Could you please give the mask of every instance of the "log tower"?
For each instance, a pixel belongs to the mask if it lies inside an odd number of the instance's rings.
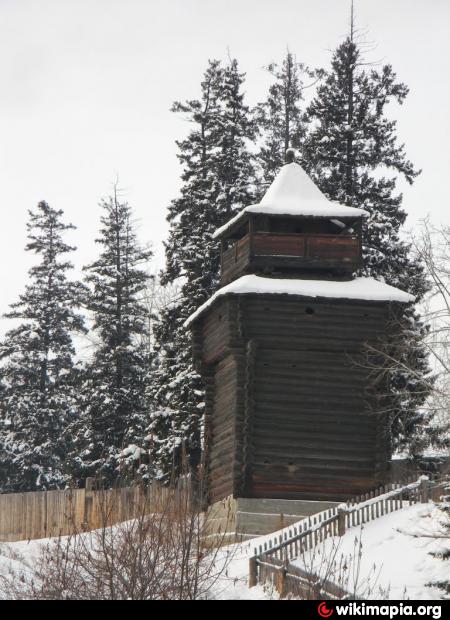
[[[374,344],[389,333],[392,315],[414,300],[412,296],[376,280],[353,276],[361,264],[362,222],[366,211],[329,202],[299,165],[292,161],[283,167],[259,204],[246,207],[214,234],[221,247],[221,288],[186,323],[192,331],[194,358],[206,385],[205,440],[204,458],[209,504],[228,497],[285,500],[341,501],[374,488],[385,480],[390,456],[389,432],[381,400],[387,397],[364,364],[366,344]]]

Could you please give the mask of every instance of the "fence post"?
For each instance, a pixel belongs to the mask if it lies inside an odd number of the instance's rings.
[[[345,519],[345,514],[346,514],[343,508],[339,507],[338,508],[338,533],[339,537],[344,535],[346,530]]]
[[[94,478],[88,477],[85,482],[84,497],[84,512],[83,527],[86,531],[90,530],[91,523],[92,517],[93,504],[94,494],[93,487],[94,489]]]
[[[431,481],[430,484],[430,497],[432,501],[439,501],[439,486],[437,482],[435,481]]]
[[[44,493],[44,538],[47,538],[50,534],[49,530],[48,517],[49,517],[48,512],[48,494],[47,496],[48,491],[46,490]]]
[[[258,581],[258,573],[257,558],[258,557],[254,556],[249,559],[249,572],[248,587],[251,588],[257,585]]]
[[[420,481],[420,499],[421,503],[428,503],[429,497],[429,481],[427,477],[423,476]]]
[[[275,580],[275,587],[280,597],[280,598],[284,598],[286,594],[286,567],[282,566],[277,570]]]
[[[321,585],[318,580],[313,584],[312,589],[313,600],[320,600],[321,598],[321,594],[322,590]]]

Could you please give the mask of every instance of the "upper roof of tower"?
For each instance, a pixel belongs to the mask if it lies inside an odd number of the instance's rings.
[[[261,200],[259,204],[246,207],[227,223],[215,231],[213,238],[222,237],[227,231],[234,227],[250,213],[324,218],[353,219],[367,216],[367,212],[361,209],[341,205],[328,199],[320,190],[299,164],[292,162],[283,166]]]

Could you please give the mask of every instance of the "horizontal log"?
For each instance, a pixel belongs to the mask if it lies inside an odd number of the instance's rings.
[[[355,324],[353,331],[349,324],[346,328],[340,329],[332,325],[324,326],[318,324],[313,327],[299,324],[295,325],[272,326],[266,321],[260,321],[254,320],[252,325],[244,328],[247,339],[258,338],[262,343],[267,341],[272,342],[289,337],[295,339],[296,346],[299,350],[308,349],[321,351],[334,350],[333,345],[340,345],[340,352],[352,351],[361,352],[366,343],[378,343],[382,330],[359,329]],[[279,345],[274,347],[282,350],[286,347]],[[326,347],[322,346],[324,340],[329,341]]]
[[[297,404],[301,402],[310,404],[319,405],[323,408],[333,408],[337,409],[342,408],[362,413],[364,410],[367,402],[364,398],[353,395],[352,399],[350,394],[337,394],[333,393],[327,394],[321,394],[319,390],[309,389],[304,392],[291,390],[294,393],[282,393],[280,390],[278,401],[278,406],[285,402]],[[274,393],[275,386],[269,385],[264,385],[263,382],[259,382],[257,388],[256,401],[260,402],[265,399],[267,403],[270,398],[275,399],[276,392]],[[273,400],[275,408],[276,409],[277,402]]]
[[[367,312],[371,312],[375,314],[383,314],[387,317],[390,312],[388,303],[383,301],[365,300],[353,300],[333,298],[319,298],[315,297],[307,300],[288,294],[250,294],[240,295],[240,302],[242,307],[249,308],[255,307],[260,309],[263,305],[266,308],[279,308],[284,311],[295,309],[304,308],[312,303],[329,311],[333,314],[341,313],[354,314]]]
[[[367,393],[367,389],[361,379],[355,379],[353,383],[343,376],[341,381],[338,375],[327,380],[326,372],[322,372],[318,370],[304,375],[295,368],[289,368],[289,373],[285,373],[275,367],[267,366],[256,369],[254,384],[255,388],[263,387],[270,388],[278,386],[279,391],[288,390],[292,393],[296,393],[300,394],[317,392],[317,387],[321,390],[325,390],[327,394],[348,396],[352,393],[365,400]]]
[[[276,499],[280,497],[291,499],[303,500],[344,501],[368,489],[376,487],[377,483],[375,479],[369,477],[356,480],[347,480],[335,481],[334,486],[327,486],[326,481],[319,482],[314,485],[304,486],[306,485],[291,486],[280,484],[274,484],[254,483],[251,490],[251,497],[258,498]]]
[[[221,484],[215,484],[213,481],[209,481],[208,494],[209,502],[213,503],[227,497],[233,493],[233,485],[231,481],[226,482]]]
[[[226,463],[229,470],[230,464],[230,459],[233,460],[234,453],[234,449],[233,440],[228,442],[217,445],[214,441],[212,444],[209,454],[209,461],[210,467],[220,466],[224,463]]]
[[[273,366],[274,370],[278,369],[284,373],[295,366],[306,373],[326,372],[333,376],[340,376],[344,379],[348,376],[348,380],[365,377],[367,374],[367,370],[362,364],[364,358],[359,354],[349,354],[345,352],[313,350],[296,350],[286,349],[278,350],[265,347],[260,343],[259,351],[256,363],[257,368]],[[351,369],[351,373],[347,372]]]
[[[267,424],[277,424],[281,419],[287,424],[292,422],[295,427],[311,425],[311,428],[320,428],[324,424],[336,424],[351,428],[354,424],[361,428],[369,428],[377,423],[377,416],[352,403],[345,403],[337,407],[322,407],[323,398],[318,404],[317,399],[300,401],[294,398],[290,399],[287,394],[282,401],[276,402],[275,396],[260,398],[258,394],[255,400],[257,417]]]
[[[357,470],[360,464],[367,464],[368,467],[374,465],[374,453],[356,453],[349,450],[347,453],[324,453],[324,451],[309,449],[298,450],[292,447],[282,447],[266,446],[262,450],[257,443],[253,443],[253,451],[252,466],[260,465],[268,470],[272,467],[279,467],[284,470],[290,461],[301,471],[304,466],[311,465],[315,463],[317,468],[325,470],[335,468]]]
[[[366,324],[369,329],[377,328],[385,325],[388,318],[385,311],[377,309],[373,311],[363,307],[358,308],[352,307],[331,308],[312,299],[299,304],[289,305],[284,301],[277,304],[264,301],[254,304],[246,303],[244,299],[241,303],[241,316],[246,319],[266,321],[273,324],[277,318],[281,318],[293,324],[300,323],[313,327],[319,323],[344,327],[350,319],[362,329]],[[231,310],[228,317],[231,324],[237,319],[237,310]],[[223,309],[221,313],[225,316]]]
[[[362,434],[358,438],[349,437],[342,433],[340,437],[336,435],[324,435],[319,432],[315,434],[307,434],[300,432],[293,434],[279,433],[261,428],[252,432],[252,441],[255,451],[260,450],[263,454],[265,449],[270,450],[275,446],[279,448],[279,452],[282,456],[287,451],[294,451],[298,450],[301,454],[309,454],[310,451],[319,451],[322,456],[325,443],[327,448],[326,456],[337,454],[363,454],[368,455],[376,452],[375,437],[368,437]]]
[[[325,476],[317,475],[317,472],[311,472],[306,476],[299,477],[295,479],[288,479],[284,477],[278,480],[269,480],[265,477],[259,476],[257,471],[253,473],[251,486],[252,494],[248,497],[254,497],[255,490],[259,489],[276,487],[287,492],[292,491],[314,492],[328,494],[335,492],[337,488],[341,492],[346,489],[350,489],[361,488],[365,493],[368,489],[375,488],[377,484],[376,478],[373,474],[363,471],[358,475],[346,472],[330,472],[330,475]]]

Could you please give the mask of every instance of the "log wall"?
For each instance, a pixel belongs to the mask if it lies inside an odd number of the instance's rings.
[[[259,232],[248,234],[241,239],[235,240],[233,245],[226,249],[222,246],[221,259],[221,284],[224,285],[247,273],[270,273],[291,272],[301,277],[304,272],[312,271],[321,272],[335,275],[339,273],[350,275],[359,268],[361,260],[361,240],[359,235],[303,234],[296,234]]]
[[[208,428],[210,445],[208,455],[210,477],[209,482],[209,492],[213,501],[224,498],[233,493],[233,486],[234,472],[233,468],[234,456],[236,405],[236,387],[238,382],[236,362],[231,354],[218,363],[214,375],[214,388],[212,408]]]
[[[319,500],[340,500],[375,487],[386,479],[390,448],[385,417],[381,414],[378,396],[383,390],[363,366],[364,343],[374,344],[388,333],[390,318],[390,303],[323,299],[309,299],[286,295],[263,295],[249,294],[219,299],[195,327],[198,354],[209,369],[211,380],[207,410],[209,421],[206,450],[211,502],[232,494],[236,497]]]

